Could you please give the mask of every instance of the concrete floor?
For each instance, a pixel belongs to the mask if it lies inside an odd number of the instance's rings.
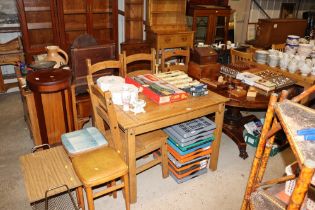
[[[206,174],[179,185],[170,177],[163,180],[160,165],[138,175],[138,199],[137,203],[131,205],[131,210],[185,210],[196,209],[200,210],[219,209],[240,209],[241,204],[249,172],[255,149],[249,146],[247,150],[250,156],[245,160],[238,157],[238,150],[236,146],[228,137],[223,134],[221,144],[218,168],[215,172],[209,170]],[[30,152],[33,144],[23,117],[23,110],[19,93],[11,93],[0,95],[0,184],[0,209],[7,210],[31,209],[28,203],[19,164],[19,156]],[[292,155],[290,149],[286,149],[285,151],[271,158],[268,167],[265,178],[277,177],[283,174],[285,166],[292,162]],[[119,192],[117,200],[107,195],[95,200],[96,208],[100,210],[111,209],[125,209],[121,192]]]

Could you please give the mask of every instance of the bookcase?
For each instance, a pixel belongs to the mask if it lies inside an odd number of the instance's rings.
[[[186,16],[186,0],[147,0],[147,14],[146,12],[147,17],[146,21],[147,21],[146,25],[153,31],[187,31]]]
[[[73,41],[78,35],[86,33],[93,35],[99,44],[113,43],[118,44],[118,8],[117,1],[105,0],[91,0],[87,1],[77,0],[17,0],[17,6],[19,14],[20,24],[24,49],[26,56],[26,60],[29,64],[32,60],[32,56],[38,54],[45,52],[45,46],[52,45],[58,45],[64,50],[68,52]]]
[[[143,13],[144,9],[143,0],[125,0],[125,41],[136,40],[143,40]]]

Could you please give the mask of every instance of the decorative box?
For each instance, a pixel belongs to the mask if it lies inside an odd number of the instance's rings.
[[[191,52],[191,60],[201,65],[212,64],[218,63],[217,62],[218,58],[218,54],[217,53],[213,48],[209,47],[194,47],[192,51]]]
[[[85,128],[80,130],[67,133],[63,134],[61,137],[62,144],[69,155],[70,156],[78,155],[79,154],[108,145],[108,143],[104,136],[103,136],[97,128],[93,127],[88,127],[90,128]]]

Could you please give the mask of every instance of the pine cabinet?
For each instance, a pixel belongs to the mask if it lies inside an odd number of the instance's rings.
[[[86,33],[93,35],[99,44],[113,43],[118,44],[118,8],[117,1],[105,0],[17,0],[18,9],[25,53],[27,62],[30,63],[32,60],[32,56],[38,54],[45,52],[45,46],[50,45],[58,45],[64,50],[68,52],[73,41],[78,35]]]

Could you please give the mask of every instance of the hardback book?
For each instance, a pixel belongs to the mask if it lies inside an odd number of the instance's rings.
[[[268,92],[274,90],[275,90],[276,86],[276,84],[268,80],[264,79],[261,79],[257,81],[254,84],[254,86],[258,88]]]
[[[255,82],[263,78],[261,78],[261,77],[249,72],[244,72],[240,73],[236,75],[236,79],[238,79],[242,81],[242,82],[251,86],[254,86]]]

